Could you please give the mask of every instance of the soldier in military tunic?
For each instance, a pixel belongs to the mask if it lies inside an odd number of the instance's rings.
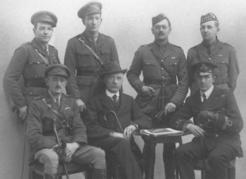
[[[191,89],[191,93],[194,93],[198,88],[196,85],[194,78],[190,73],[190,69],[193,64],[202,61],[211,61],[219,67],[215,69],[214,73],[215,81],[215,85],[220,86],[218,87],[224,88],[231,89],[233,92],[236,87],[237,79],[239,74],[239,70],[238,63],[235,50],[232,46],[226,43],[222,42],[218,39],[217,35],[219,31],[219,22],[216,16],[212,13],[209,13],[202,16],[201,15],[200,29],[203,40],[201,43],[193,47],[188,51],[187,60],[188,70],[190,74],[189,77],[189,84]]]
[[[168,125],[169,121],[168,120],[170,115],[182,104],[187,92],[188,81],[187,76],[186,61],[183,49],[168,42],[168,37],[171,30],[171,24],[169,19],[164,14],[160,14],[152,18],[152,32],[155,37],[155,42],[141,46],[136,52],[130,68],[127,75],[129,82],[138,93],[136,100],[142,111],[154,119],[157,113],[162,112],[164,116],[162,121],[157,120],[153,120],[153,128],[160,127],[164,125]],[[172,156],[171,154],[173,150],[174,146],[173,144],[169,145],[168,144],[163,147],[165,147],[164,158],[167,179],[174,178],[174,170]],[[146,159],[146,174],[147,178],[153,178],[153,176],[149,176],[151,168],[153,169],[154,152],[155,151],[154,147],[147,144],[144,148],[144,152]],[[141,71],[143,75],[143,82],[140,78]],[[144,141],[148,143],[148,140]]]
[[[70,74],[69,69],[64,65],[58,64],[49,66],[45,72],[45,81],[47,85],[46,94],[45,96],[33,100],[30,105],[27,118],[27,135],[31,148],[31,157],[33,161],[38,161],[44,165],[45,179],[56,179],[57,170],[59,161],[67,163],[72,162],[82,166],[89,165],[93,167],[92,174],[92,179],[106,179],[106,168],[104,151],[95,147],[87,145],[87,139],[86,128],[80,117],[79,110],[74,98],[63,93],[65,87]]]
[[[41,11],[34,14],[31,18],[31,22],[34,26],[33,31],[35,36],[33,40],[22,45],[16,49],[4,76],[4,83],[5,89],[8,94],[12,99],[16,109],[18,109],[19,117],[23,119],[25,118],[28,104],[34,97],[38,96],[43,95],[46,89],[44,78],[44,72],[48,64],[57,64],[61,62],[59,62],[58,53],[56,48],[48,44],[52,36],[53,30],[57,23],[57,17],[53,13],[46,11]],[[20,80],[22,76],[24,80],[24,87],[23,89]]]
[[[243,121],[236,101],[232,91],[229,89],[224,89],[214,85],[214,77],[216,70],[216,65],[209,61],[205,62],[199,62],[193,65],[191,69],[199,89],[193,95],[188,98],[185,103],[173,117],[172,126],[177,129],[187,131],[191,133],[195,136],[192,141],[192,142],[181,145],[177,150],[176,159],[177,157],[181,178],[182,179],[195,179],[194,170],[195,165],[199,160],[203,160],[206,168],[206,178],[211,179],[228,179],[228,168],[230,161],[234,159],[237,156],[242,156],[241,142],[239,134],[243,127]],[[188,119],[193,118],[194,124]]]
[[[85,27],[84,32],[72,38],[68,41],[65,56],[64,62],[72,72],[72,76],[68,90],[72,95],[78,98],[77,103],[83,109],[85,106],[85,104],[92,95],[95,89],[98,84],[98,74],[100,73],[101,67],[103,64],[111,62],[118,62],[118,55],[114,41],[112,38],[99,32],[99,28],[101,24],[102,20],[101,15],[102,4],[98,2],[92,2],[85,5],[78,11],[78,15]]]

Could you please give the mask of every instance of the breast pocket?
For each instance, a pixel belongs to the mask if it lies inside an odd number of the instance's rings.
[[[175,56],[171,56],[166,59],[166,63],[163,65],[166,65],[166,67],[169,73],[174,74],[172,75],[176,75],[178,71],[178,58]]]
[[[44,77],[44,74],[46,69],[48,65],[41,61],[42,60],[36,59],[31,59],[26,66],[24,71],[24,75],[25,79],[42,78]]]

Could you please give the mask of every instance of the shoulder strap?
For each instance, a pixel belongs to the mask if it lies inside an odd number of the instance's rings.
[[[101,59],[91,47],[87,44],[86,43],[80,36],[78,39],[81,43],[83,45],[90,51],[95,58],[98,63],[99,63],[102,67],[103,63]]]
[[[166,66],[161,63],[159,59],[158,61],[159,58],[158,55],[155,54],[152,49],[149,49],[153,55],[155,60],[156,60],[159,65],[160,63],[160,66],[164,68],[167,73],[171,76],[171,75],[170,71],[166,68]]]

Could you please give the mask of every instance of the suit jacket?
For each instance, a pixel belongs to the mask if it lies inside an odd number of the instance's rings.
[[[123,93],[120,94],[118,107],[116,107],[111,99],[104,92],[96,96],[88,102],[88,111],[86,119],[85,118],[88,130],[88,138],[101,138],[109,136],[109,133],[113,131],[122,132],[120,126],[124,129],[126,127],[131,124],[138,124],[140,128],[147,128],[151,127],[151,121],[147,116],[143,114],[137,105],[132,97]],[[118,124],[115,117],[110,111],[114,111],[119,121],[120,125]]]
[[[165,86],[164,92],[165,103],[172,102],[178,106],[182,104],[186,96],[188,88],[188,76],[186,64],[186,59],[182,48],[172,44],[168,43],[165,45],[161,46],[154,42],[149,44],[141,46],[136,52],[130,68],[127,74],[127,77],[130,83],[136,91],[137,91],[138,95],[136,100],[140,107],[144,112],[148,114],[152,112],[157,108],[157,100],[161,85],[162,80],[165,81],[164,87]],[[143,95],[141,90],[143,85],[152,86],[157,92],[151,97]],[[143,82],[140,78],[141,73],[143,73]]]
[[[242,155],[241,145],[239,133],[243,127],[243,122],[237,103],[233,94],[230,89],[222,89],[218,87],[215,87],[210,96],[203,104],[201,101],[200,92],[198,91],[187,99],[183,107],[181,107],[179,111],[174,115],[171,121],[173,127],[178,129],[182,129],[186,124],[191,122],[189,119],[193,117],[194,123],[199,126],[198,114],[202,111],[205,110],[213,112],[219,114],[221,119],[226,118],[227,124],[230,120],[230,125],[226,125],[226,123],[222,123],[218,126],[215,126],[212,134],[210,130],[205,132],[209,134],[204,137],[208,136],[209,140],[215,141],[217,140],[221,140],[225,142],[232,147],[237,151],[239,156]]]
[[[189,74],[189,84],[191,88],[191,93],[196,92],[194,91],[198,89],[194,80],[194,76],[192,73],[191,68],[193,64],[202,61],[211,61],[216,64],[218,68],[217,67],[214,71],[215,79],[215,84],[221,86],[225,88],[229,88],[233,91],[235,89],[239,72],[238,60],[237,59],[235,49],[230,45],[217,40],[216,43],[211,46],[210,47],[203,42],[189,49],[187,57],[187,62]]]
[[[101,66],[88,48],[87,49],[80,40],[81,39],[99,56],[103,64],[105,63],[114,62],[119,63],[117,50],[115,44],[114,40],[110,37],[106,35],[100,33],[96,43],[93,43],[91,39],[88,36],[86,32],[82,33],[70,39],[67,44],[65,55],[64,64],[68,66],[72,74],[70,80],[68,91],[70,93],[77,98],[82,98],[82,100],[86,102],[92,96],[92,92],[97,84],[97,79],[101,69]]]
[[[54,119],[57,127],[57,131],[60,138],[62,140],[65,142],[70,142],[87,143],[86,127],[81,120],[79,110],[75,102],[74,98],[64,95],[61,96],[60,107],[55,103],[49,94],[47,94],[46,97],[35,100],[30,105],[28,114],[27,119],[27,136],[31,147],[31,151],[34,153],[41,149],[46,148],[50,148],[57,144],[57,142],[53,128],[53,123]],[[54,109],[59,112],[59,116],[54,113],[51,109]]]
[[[58,52],[57,52],[56,48],[50,45],[48,47],[48,52],[44,49],[42,47],[39,42],[35,39],[33,39],[32,42],[25,43],[15,50],[14,54],[9,64],[4,77],[4,84],[5,90],[11,97],[13,101],[16,106],[21,107],[27,105],[28,101],[26,97],[31,96],[35,96],[44,95],[46,92],[46,87],[44,77],[44,73],[47,65],[60,63],[58,56]],[[24,90],[22,87],[20,80],[22,76],[24,80]]]

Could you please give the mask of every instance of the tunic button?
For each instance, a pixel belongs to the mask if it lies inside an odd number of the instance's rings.
[[[161,70],[164,70],[164,68],[161,68]]]
[[[208,60],[212,60],[211,56],[210,58],[209,56]]]

